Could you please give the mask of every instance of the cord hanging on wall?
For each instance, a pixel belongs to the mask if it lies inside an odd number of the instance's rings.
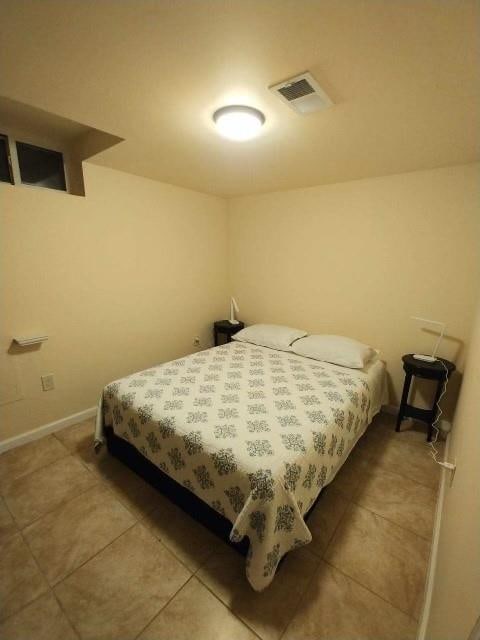
[[[440,404],[440,402],[446,392],[449,376],[448,370],[444,362],[440,359],[437,360],[443,365],[445,372],[445,379],[442,392],[439,397],[436,404],[438,411],[437,416],[432,425],[432,427],[435,431],[435,435],[433,439],[429,444],[432,450],[430,453],[434,461],[439,465],[452,472],[450,480],[450,484],[452,484],[456,469],[456,460],[453,464],[445,460],[440,462],[437,458],[439,452],[435,445],[437,444],[439,433],[439,429],[438,424],[443,413]]]

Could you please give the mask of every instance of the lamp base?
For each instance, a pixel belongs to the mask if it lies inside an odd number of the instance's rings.
[[[239,324],[239,321],[235,319],[231,319],[229,320],[230,324],[237,325]]]
[[[426,355],[420,354],[414,354],[413,357],[414,359],[418,360],[432,363],[437,361],[437,358],[433,356]]]

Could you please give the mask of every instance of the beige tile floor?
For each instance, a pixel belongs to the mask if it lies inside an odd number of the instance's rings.
[[[104,451],[98,456],[91,451],[92,420],[0,455],[0,637],[4,640],[59,639],[140,640],[350,640],[414,640],[421,611],[439,477],[438,469],[429,456],[422,429],[406,423],[404,432],[396,434],[391,416],[378,416],[330,486],[323,493],[309,521],[313,543],[288,555],[271,586],[261,594],[253,592],[244,578],[244,560]]]

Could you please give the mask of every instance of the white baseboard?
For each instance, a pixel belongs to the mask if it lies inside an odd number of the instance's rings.
[[[429,563],[424,598],[424,604],[419,626],[418,631],[417,640],[425,640],[430,611],[432,597],[435,578],[439,539],[446,485],[449,477],[449,472],[444,468],[441,469],[441,478],[437,501]],[[451,437],[447,434],[445,449],[444,460],[448,460],[449,442]]]
[[[429,617],[434,584],[437,559],[440,530],[446,486],[449,476],[446,469],[442,468],[440,485],[438,495],[432,537],[432,542],[426,583],[424,597],[424,604],[418,629],[417,640],[425,640]],[[397,416],[399,411],[399,407],[394,405],[382,405],[381,411],[386,414]],[[446,441],[444,459],[448,459],[449,441],[449,429],[441,429],[441,433],[446,437]],[[450,422],[448,425],[451,428]]]
[[[30,442],[41,438],[47,435],[61,430],[67,427],[88,419],[95,416],[97,412],[97,407],[92,407],[83,411],[71,415],[61,419],[44,425],[13,437],[0,441],[0,453],[4,452]]]

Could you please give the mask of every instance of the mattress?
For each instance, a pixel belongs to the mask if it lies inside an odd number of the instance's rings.
[[[116,435],[132,444],[141,454],[232,522],[231,540],[238,541],[248,535],[250,545],[246,563],[247,578],[254,589],[259,591],[270,585],[283,554],[311,542],[311,534],[303,518],[321,491],[333,478],[385,399],[385,366],[378,358],[363,370],[348,369],[285,352],[233,341],[123,378],[107,385],[102,395],[99,426],[111,425]]]

